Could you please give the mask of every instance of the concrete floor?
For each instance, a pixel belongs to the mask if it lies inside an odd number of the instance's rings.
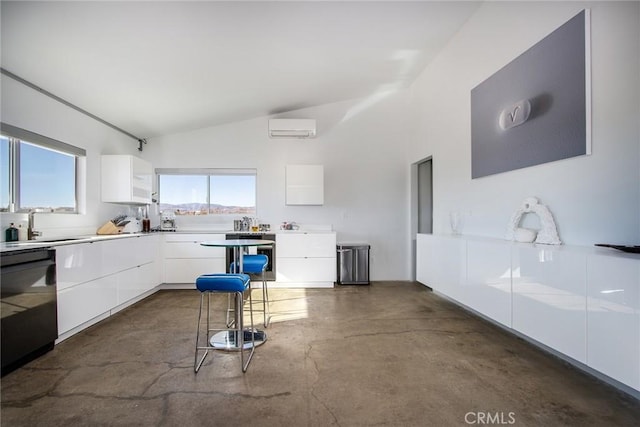
[[[637,426],[640,419],[640,403],[492,325],[460,309],[416,283],[378,281],[370,286],[315,290],[271,290],[273,318],[266,343],[258,349],[246,375],[241,373],[237,353],[216,352],[209,356],[197,376],[193,371],[193,350],[199,294],[195,291],[162,291],[59,344],[53,351],[1,379],[1,426],[290,426],[453,426],[498,424],[524,426]]]

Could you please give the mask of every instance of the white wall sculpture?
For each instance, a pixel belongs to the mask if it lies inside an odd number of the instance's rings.
[[[506,239],[524,242],[532,242],[535,238],[535,243],[560,245],[562,243],[559,237],[554,219],[548,207],[539,203],[538,199],[534,197],[528,197],[522,203],[512,216],[509,222],[507,229]],[[525,213],[534,213],[539,217],[542,228],[537,231],[518,227],[523,216]]]

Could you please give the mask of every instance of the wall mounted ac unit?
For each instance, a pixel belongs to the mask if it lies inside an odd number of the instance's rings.
[[[270,138],[312,138],[316,136],[316,119],[270,119],[268,132]]]

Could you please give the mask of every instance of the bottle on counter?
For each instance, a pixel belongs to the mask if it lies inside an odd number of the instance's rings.
[[[142,220],[142,232],[146,233],[151,231],[150,220],[148,214],[148,209],[149,209],[148,205],[146,205],[144,214],[144,218]]]
[[[14,242],[19,240],[19,234],[18,230],[14,225],[14,223],[11,223],[9,227],[6,229],[5,234],[5,241],[8,242]]]

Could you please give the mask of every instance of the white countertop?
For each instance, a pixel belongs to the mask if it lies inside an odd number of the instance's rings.
[[[53,247],[72,244],[87,243],[98,241],[114,239],[129,238],[153,235],[158,233],[121,233],[123,234],[111,235],[94,235],[72,236],[47,239],[26,241],[10,242],[0,242],[0,252],[4,252],[28,249]]]

